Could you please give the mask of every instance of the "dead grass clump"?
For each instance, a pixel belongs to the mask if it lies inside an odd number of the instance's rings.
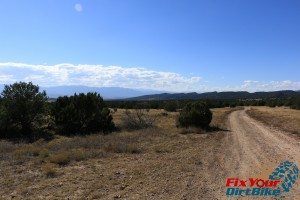
[[[170,153],[171,152],[170,149],[162,145],[158,145],[160,146],[156,146],[154,149],[156,153],[161,154],[166,153]]]
[[[83,137],[76,137],[71,140],[73,141],[69,141],[70,148],[71,147],[73,147],[89,149],[101,148],[105,142],[104,140],[104,136],[103,135],[95,134],[93,135],[91,135]]]
[[[70,154],[69,152],[59,152],[61,153],[54,154],[49,157],[49,161],[52,163],[54,163],[60,165],[66,165],[71,161]]]
[[[141,150],[137,145],[133,144],[128,144],[130,145],[126,145],[125,152],[126,153],[136,154],[141,153]]]
[[[66,165],[70,163],[72,161],[79,161],[86,160],[89,158],[94,157],[96,156],[95,152],[91,151],[90,153],[88,150],[78,149],[71,149],[73,150],[59,152],[54,154],[51,154],[49,157],[49,161],[52,163],[60,165]]]
[[[93,134],[95,135],[79,136],[78,136],[70,138],[63,138],[65,137],[58,138],[48,143],[47,147],[52,151],[61,151],[73,149],[98,149],[102,147],[104,143],[104,136],[99,134]]]
[[[148,128],[153,127],[155,124],[156,118],[155,116],[151,116],[146,110],[142,109],[135,109],[132,111],[126,110],[123,116],[122,117],[122,125],[125,129],[130,130],[136,130]]]
[[[44,164],[41,168],[41,170],[46,177],[48,178],[52,178],[56,176],[58,175],[56,174],[58,174],[56,169],[56,165],[51,163],[48,163]]]
[[[10,153],[14,151],[16,147],[13,143],[5,141],[0,141],[0,154],[9,153]]]
[[[45,158],[49,157],[50,153],[48,149],[42,149],[39,153],[39,157],[41,158]]]
[[[14,151],[14,155],[17,156],[39,156],[41,151],[44,150],[42,147],[33,145],[34,144],[27,144],[29,145],[25,145],[18,148]]]
[[[71,138],[64,137],[60,137],[58,138],[51,140],[53,141],[48,142],[47,147],[50,151],[59,151],[64,150],[70,147],[68,146],[70,145],[68,145],[71,140]]]
[[[86,153],[87,152],[81,149],[78,149],[76,150],[71,151],[71,155],[70,153],[71,160],[78,161],[80,161],[85,160],[89,158],[89,155]]]
[[[18,146],[10,142],[4,141],[0,141],[0,160],[12,159],[11,158],[12,154],[10,153],[14,152],[14,151],[17,147]]]
[[[136,154],[141,153],[141,150],[137,145],[133,144],[127,144],[115,143],[111,143],[109,144],[105,147],[105,151],[115,153],[125,153]]]

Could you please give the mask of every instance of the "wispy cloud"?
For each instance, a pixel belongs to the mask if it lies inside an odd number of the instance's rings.
[[[296,81],[296,82],[290,80],[276,81],[269,81],[269,82],[250,80],[245,80],[241,87],[241,89],[249,91],[267,91],[286,90],[300,90],[300,81]]]
[[[0,63],[0,83],[3,84],[12,83],[18,81],[31,81],[42,86],[78,85],[92,86],[97,87],[123,87],[139,89],[150,89],[174,92],[189,92],[194,91],[198,92],[215,91],[262,91],[289,90],[300,90],[300,81],[283,80],[281,81],[264,81],[246,80],[236,85],[224,85],[218,86],[205,80],[198,76],[192,75],[183,75],[178,73],[150,70],[145,68],[139,67],[106,66],[100,65],[94,65],[80,64],[76,65],[68,63],[56,64],[57,65],[37,64],[30,64],[22,63],[8,62],[6,63]]]

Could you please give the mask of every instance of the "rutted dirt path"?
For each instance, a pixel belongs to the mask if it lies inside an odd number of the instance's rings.
[[[224,143],[223,149],[220,149],[219,156],[222,157],[222,152],[224,155],[222,159],[224,163],[223,169],[224,171],[221,175],[228,177],[237,177],[246,179],[250,177],[255,177],[267,179],[269,174],[283,161],[288,160],[294,162],[299,166],[300,162],[300,142],[296,139],[289,136],[288,134],[265,126],[261,123],[253,119],[246,114],[246,110],[233,111],[229,116],[229,126],[230,130],[224,139],[223,145]],[[300,197],[299,184],[299,179],[298,182],[289,194],[288,199],[296,199],[296,196]],[[224,193],[217,197],[217,199],[224,199]]]

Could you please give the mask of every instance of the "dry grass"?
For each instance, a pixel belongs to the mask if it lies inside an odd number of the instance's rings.
[[[49,178],[55,178],[53,177],[57,176],[58,173],[56,169],[57,166],[55,164],[47,163],[43,165],[42,164],[41,170],[46,177]]]
[[[16,149],[16,145],[13,144],[13,143],[6,141],[2,140],[4,141],[0,141],[0,155],[2,155],[6,153],[10,153],[14,151]]]
[[[251,109],[247,111],[247,115],[248,114],[252,117],[260,121],[261,121],[269,126],[275,127],[288,132],[295,134],[300,135],[300,110],[296,110],[288,108],[282,107],[271,108],[267,107],[252,107]]]
[[[71,152],[59,152],[59,153],[52,155],[49,157],[49,161],[52,163],[58,164],[61,165],[67,165],[71,160]]]
[[[66,151],[58,152],[49,156],[48,160],[52,163],[60,165],[66,165],[70,163],[72,161],[80,161],[88,159],[94,157],[95,155],[90,153],[89,151],[80,149],[73,149]]]
[[[141,153],[141,151],[140,149],[137,145],[133,144],[115,143],[110,143],[105,147],[105,151],[115,153]]]
[[[46,150],[41,147],[41,146],[34,144],[27,144],[29,145],[25,145],[18,148],[14,151],[14,155],[19,157],[24,156],[39,156],[42,151],[44,151]]]
[[[197,174],[203,174],[207,167],[211,167],[216,161],[212,158],[205,156],[220,146],[225,133],[213,134],[202,132],[203,134],[192,134],[183,135],[179,133],[183,130],[176,127],[176,120],[179,113],[167,113],[163,110],[149,110],[148,115],[157,117],[156,127],[128,132],[126,131],[116,132],[109,135],[96,134],[83,137],[66,137],[58,136],[50,141],[39,141],[32,144],[14,144],[10,142],[0,141],[1,158],[0,163],[0,196],[5,199],[15,198],[20,199],[37,199],[41,198],[56,199],[63,199],[67,198],[74,199],[112,199],[117,197],[134,199],[173,199],[184,198],[189,193],[183,192],[189,189],[190,183]],[[227,115],[231,112],[230,108],[224,109],[213,109],[214,116],[212,124],[226,129]],[[122,127],[122,118],[125,110],[119,109],[114,113],[114,121],[118,127]],[[206,194],[202,193],[197,194],[199,198]],[[199,188],[205,186],[199,184]]]
[[[156,120],[157,116],[154,116],[149,113],[150,110],[142,109],[135,109],[133,110],[126,110],[122,118],[122,127],[126,129],[127,130],[136,130],[154,127],[155,125]]]
[[[14,150],[19,146],[17,145],[16,145],[10,142],[6,141],[0,141],[0,160],[4,160],[11,159],[12,152],[16,151]]]

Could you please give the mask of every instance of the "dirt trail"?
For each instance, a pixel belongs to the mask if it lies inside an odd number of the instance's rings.
[[[224,171],[221,175],[228,177],[237,177],[246,179],[250,177],[267,178],[270,173],[283,161],[288,160],[296,163],[300,166],[300,141],[291,137],[286,133],[267,127],[261,123],[253,119],[246,114],[245,110],[239,110],[231,113],[229,117],[229,124],[230,130],[224,139],[224,145],[219,154],[224,163],[223,169]],[[299,184],[299,179],[289,194],[288,199],[296,199],[296,196],[300,197]],[[223,192],[223,197],[219,196],[216,198],[221,199],[225,198]]]

